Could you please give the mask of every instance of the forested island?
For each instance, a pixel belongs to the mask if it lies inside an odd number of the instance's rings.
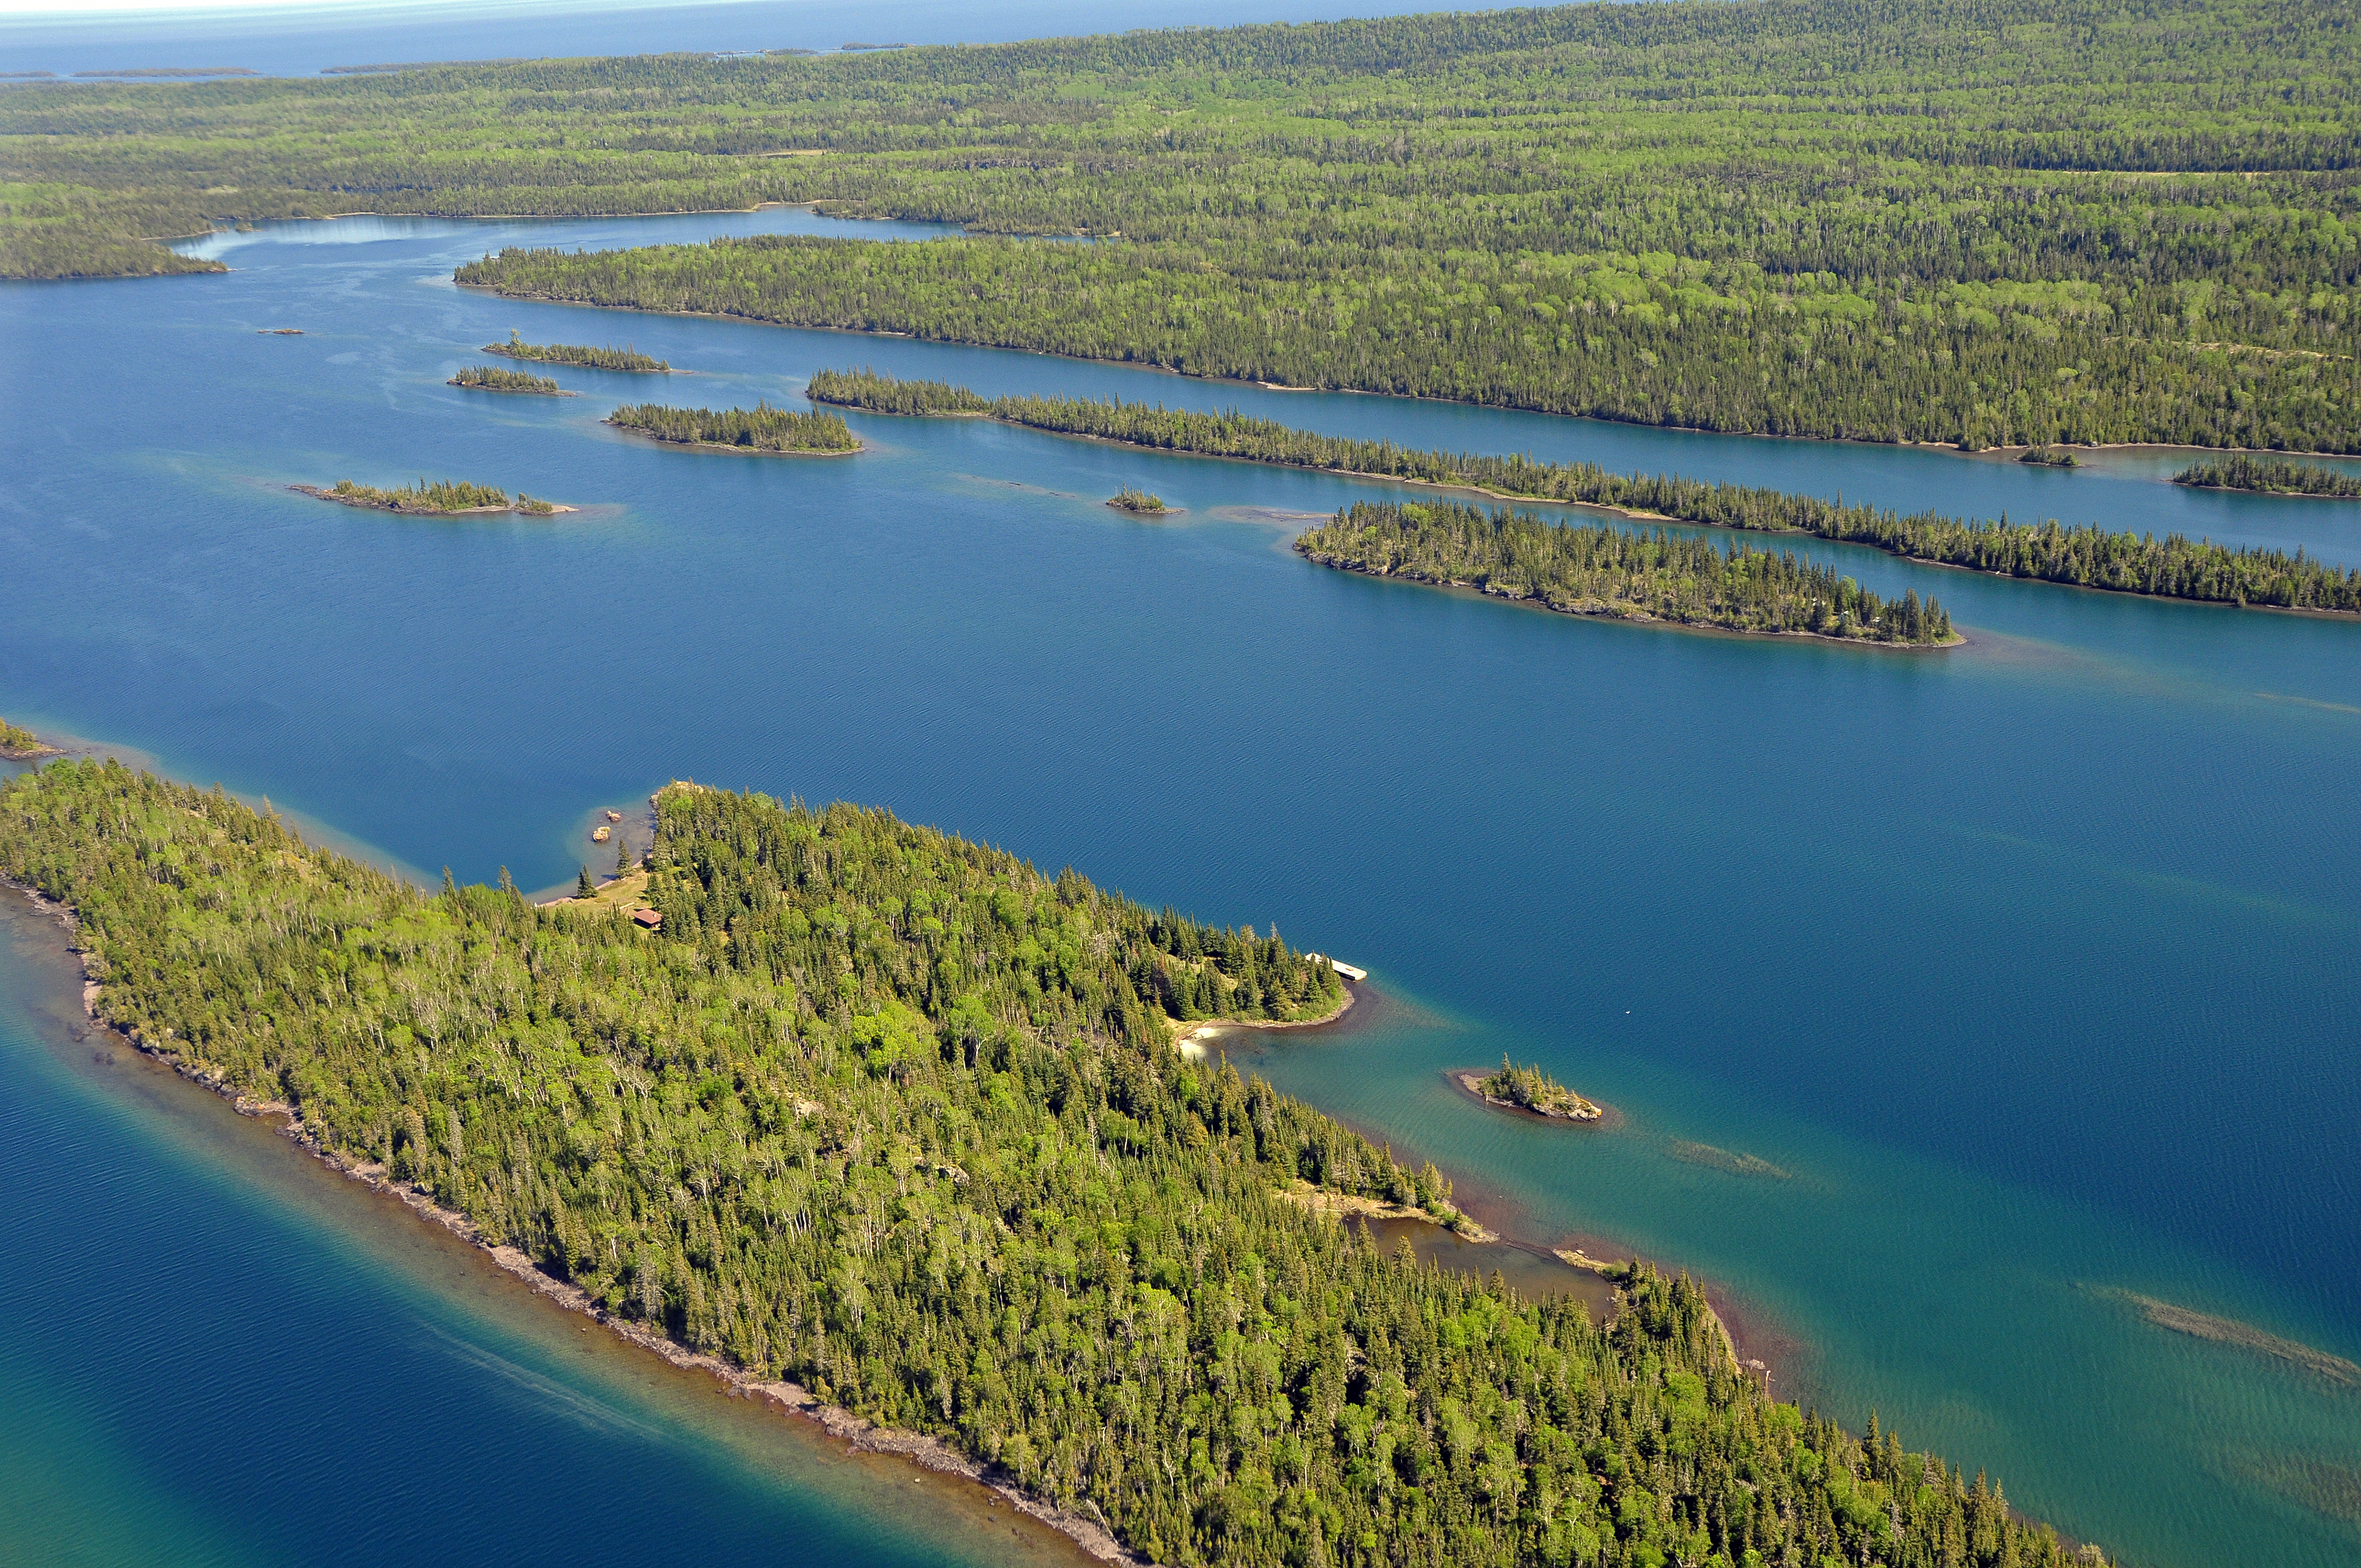
[[[1676,537],[1665,531],[1551,523],[1521,512],[1444,502],[1422,505],[1358,502],[1297,538],[1293,548],[1315,563],[1345,571],[1440,587],[1460,587],[1560,612],[1761,634],[1805,634],[1847,641],[1930,647],[1960,643],[1945,609],[1910,590],[1898,601],[1884,600],[1830,566],[1733,542],[1726,553],[1708,541]]]
[[[686,409],[653,404],[619,406],[605,422],[667,443],[759,453],[829,455],[857,453],[862,447],[840,416],[831,413],[804,413],[777,409],[762,400],[752,409]]]
[[[2174,484],[2194,488],[2232,489],[2275,495],[2361,499],[2361,478],[2308,464],[2257,459],[2241,454],[2221,461],[2195,464],[2174,475]]]
[[[1130,486],[1124,486],[1105,505],[1136,515],[1169,515],[1170,510],[1159,496],[1141,491]]]
[[[488,366],[466,367],[448,381],[449,385],[500,392],[555,396],[572,396],[553,378]]]
[[[2361,612],[2361,571],[2271,549],[2107,532],[2093,526],[1955,519],[1929,510],[1911,514],[1757,488],[1665,475],[1613,475],[1596,465],[1543,463],[1525,457],[1433,452],[1305,432],[1234,411],[1210,414],[1115,400],[1012,396],[991,400],[941,382],[902,382],[866,371],[815,373],[807,389],[814,400],[881,412],[981,414],[1037,429],[1159,448],[1480,490],[1505,499],[1545,499],[1607,508],[1631,515],[1743,530],[1800,532],[1940,565],[2071,586],[2241,605]]]
[[[527,344],[512,328],[509,342],[484,345],[483,352],[530,361],[573,365],[610,371],[639,373],[669,373],[672,368],[665,360],[641,354],[631,347]]]
[[[1284,26],[1192,28],[825,59],[656,57],[427,65],[394,78],[270,79],[205,95],[132,83],[0,88],[0,139],[18,196],[0,216],[0,274],[57,276],[202,268],[143,238],[242,222],[348,212],[547,214],[711,210],[807,201],[832,214],[957,223],[972,237],[922,245],[779,236],[587,257],[516,254],[465,273],[511,293],[1014,346],[1293,386],[1350,388],[1733,432],[1994,446],[2142,442],[2361,451],[2352,168],[2361,153],[2361,64],[2338,10],[2301,0],[2180,0],[2061,13],[2038,0],[1905,0],[1867,12],[1845,0],[1739,0],[1739,4],[1608,4]]]
[[[1468,1091],[1490,1104],[1526,1112],[1547,1119],[1595,1123],[1604,1117],[1600,1108],[1539,1069],[1517,1067],[1504,1055],[1499,1070],[1487,1073],[1479,1069],[1466,1069],[1452,1075]]]
[[[4,718],[0,718],[0,757],[11,761],[30,761],[59,754],[57,749],[46,745],[30,730]]]
[[[610,1318],[889,1425],[933,1435],[1163,1563],[1389,1565],[1958,1561],[2058,1568],[2083,1561],[1978,1476],[1773,1401],[1739,1367],[1697,1287],[1634,1267],[1612,1321],[1414,1261],[1284,1195],[1303,1190],[1407,1204],[1450,1221],[1449,1185],[1230,1066],[1188,1062],[1170,1048],[1164,998],[1179,971],[1229,967],[1246,944],[1279,995],[1310,992],[1325,968],[1270,939],[1203,926],[880,812],[675,786],[659,795],[644,895],[662,923],[644,931],[617,907],[531,906],[509,884],[424,890],[302,841],[272,815],[107,762],[58,762],[0,785],[0,871],[73,913],[99,1017],[221,1091],[286,1111],[312,1146],[357,1174],[412,1189],[577,1288]]]
[[[2058,447],[2037,446],[2026,449],[2017,459],[2020,464],[2066,469],[2081,466],[2079,458],[2071,452]]]
[[[290,488],[306,495],[351,506],[412,514],[445,516],[516,513],[531,516],[549,516],[576,510],[520,493],[512,501],[503,489],[460,481],[428,481],[422,477],[410,486],[388,488],[362,485],[346,478],[329,488],[299,484]]]

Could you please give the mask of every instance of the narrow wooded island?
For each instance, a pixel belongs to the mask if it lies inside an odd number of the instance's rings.
[[[1002,1480],[1160,1563],[1426,1565],[1938,1561],[1973,1541],[1982,1562],[2069,1568],[2069,1550],[1978,1477],[1770,1399],[1739,1365],[1697,1286],[1636,1267],[1603,1326],[1572,1298],[1542,1300],[1384,1250],[1300,1194],[1454,1215],[1448,1182],[1224,1063],[1194,1064],[1172,1050],[1166,1012],[1205,965],[1243,981],[1243,939],[976,844],[844,804],[821,809],[683,785],[662,791],[642,885],[653,931],[615,905],[532,906],[511,885],[423,888],[303,842],[280,821],[230,798],[104,763],[64,762],[0,784],[0,872],[71,913],[97,1017],[254,1111],[280,1111],[333,1163],[413,1195],[587,1312],[775,1398],[821,1401],[950,1445]],[[1308,997],[1334,971],[1271,938],[1252,942],[1257,996]]]
[[[672,369],[667,361],[639,353],[629,345],[620,349],[609,346],[527,344],[512,328],[509,342],[484,345],[481,351],[523,360],[570,365],[604,370],[631,373],[669,373]]]
[[[454,386],[499,392],[565,397],[577,395],[564,389],[554,378],[489,366],[471,366],[463,368],[445,384]]]
[[[2229,489],[2279,496],[2361,499],[2361,477],[2312,465],[2281,460],[2259,460],[2239,454],[2222,461],[2195,464],[2175,475],[2173,484],[2192,488]]]
[[[1415,505],[1358,502],[1299,536],[1293,548],[1316,564],[1366,576],[1396,578],[1434,587],[1461,587],[1565,613],[1769,635],[1807,635],[1842,641],[1931,648],[1962,642],[1938,602],[1907,590],[1900,601],[1887,601],[1828,565],[1732,542],[1726,552],[1710,541],[1675,536],[1665,531],[1548,522],[1523,513],[1447,502]]]
[[[2361,571],[2275,550],[2109,532],[2093,526],[1957,520],[1928,510],[1911,514],[1763,488],[1664,475],[1612,475],[1595,464],[1554,464],[1527,458],[1428,451],[1305,432],[1235,412],[1207,414],[1138,402],[1013,396],[991,400],[941,382],[903,382],[865,371],[815,373],[807,392],[816,400],[894,414],[980,414],[1031,428],[1157,448],[1482,491],[1499,499],[1546,500],[1597,507],[1642,520],[1678,521],[1736,530],[1802,532],[1944,565],[2085,587],[2238,605],[2361,612]]]
[[[734,408],[719,411],[647,404],[619,407],[604,422],[669,444],[752,453],[781,455],[839,455],[859,453],[862,446],[840,416],[831,413],[804,413],[777,409],[762,400],[752,409]]]
[[[410,486],[385,489],[346,479],[327,488],[298,484],[289,488],[301,493],[350,506],[415,515],[440,516],[487,515],[508,513],[542,517],[574,511],[573,508],[521,493],[512,500],[503,489],[460,481],[427,481],[422,477]]]
[[[1538,1068],[1517,1067],[1505,1055],[1498,1070],[1488,1072],[1481,1069],[1460,1069],[1449,1075],[1468,1092],[1492,1105],[1528,1113],[1546,1119],[1587,1123],[1599,1122],[1605,1114],[1599,1106],[1564,1085]]]

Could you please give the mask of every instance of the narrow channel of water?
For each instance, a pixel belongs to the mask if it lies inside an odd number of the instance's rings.
[[[854,419],[872,449],[853,460],[757,459],[651,449],[597,422],[616,401],[790,400],[815,368],[863,363],[1003,390],[1115,391],[1422,444],[1576,457],[1967,512],[2029,512],[2265,541],[2361,560],[2361,508],[2176,491],[2168,454],[2120,455],[2067,475],[1931,452],[1712,437],[1371,398],[1294,395],[950,345],[509,302],[452,288],[452,265],[503,243],[617,244],[810,218],[777,211],[741,217],[366,228],[241,237],[229,277],[0,290],[0,542],[13,570],[0,646],[0,714],[149,752],[173,774],[269,796],[415,869],[570,882],[594,808],[633,806],[667,777],[879,804],[1218,920],[1259,924],[1368,968],[1392,1007],[1356,1032],[1229,1046],[1284,1087],[1450,1170],[1488,1216],[1526,1241],[1632,1247],[1706,1277],[1795,1393],[2000,1476],[2018,1506],[2152,1564],[2349,1563],[2361,1525],[2334,1515],[2336,1477],[2361,1470],[2361,1398],[2263,1357],[2149,1325],[2119,1292],[2169,1299],[2361,1359],[2361,1199],[2346,1148],[2361,1081],[2348,973],[2361,927],[2361,828],[2349,806],[2361,746],[2361,626],[2004,582],[1810,543],[1879,591],[1941,597],[1973,641],[1916,656],[1592,623],[1319,570],[1287,551],[1295,522],[1384,486],[1061,440],[983,422]],[[699,373],[666,382],[560,370],[578,399],[495,399],[443,384],[512,326],[536,341],[630,341]],[[322,505],[284,486],[428,474],[522,488],[585,507],[557,521],[431,522]],[[1623,1113],[1607,1133],[1544,1126],[1474,1105],[1440,1075],[1510,1052]],[[192,1300],[241,1277],[251,1210],[216,1192],[162,1277]],[[26,1185],[14,1221],[52,1248],[91,1231],[56,1186]],[[144,1387],[213,1387],[205,1347],[179,1340],[142,1363]],[[530,1464],[486,1456],[545,1536],[571,1528],[562,1501],[535,1502]],[[1190,510],[1166,523],[1121,518],[1101,503],[1129,483]],[[203,1480],[151,1470],[160,1507],[203,1511]],[[374,1276],[342,1297],[352,1333],[375,1332]],[[498,1380],[452,1362],[433,1374],[463,1400]],[[390,1405],[373,1413],[416,1453],[433,1429]],[[20,1317],[27,1351],[78,1332]]]

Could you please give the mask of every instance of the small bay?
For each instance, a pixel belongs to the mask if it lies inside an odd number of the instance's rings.
[[[2178,453],[2104,453],[2070,473],[1934,451],[1718,437],[1374,397],[1293,393],[947,345],[505,301],[453,287],[452,266],[508,243],[599,247],[786,230],[928,238],[931,225],[852,225],[774,208],[753,214],[550,223],[342,220],[215,239],[229,276],[0,289],[1,714],[271,801],[415,873],[553,886],[607,861],[588,824],[671,778],[869,803],[1368,967],[1385,1004],[1334,1035],[1224,1041],[1243,1065],[1451,1173],[1488,1220],[1528,1242],[1633,1247],[1708,1278],[1787,1393],[2000,1477],[2015,1505],[2144,1563],[2345,1563],[2361,1539],[2312,1477],[2361,1468],[2361,1398],[2268,1355],[2161,1329],[2125,1304],[2129,1291],[2361,1359],[2361,1198],[2347,1147],[2361,1078],[2349,971],[2361,935],[2361,625],[1992,580],[1817,542],[1774,543],[1945,602],[1971,644],[1921,655],[1595,623],[1321,570],[1289,553],[1296,519],[1401,489],[1330,476],[1158,455],[973,422],[850,417],[867,452],[821,463],[652,449],[598,423],[618,401],[800,404],[812,371],[862,364],[1002,391],[1122,394],[1416,445],[1596,461],[1971,515],[2046,515],[2361,559],[2361,507],[2175,489]],[[701,1555],[882,1563],[1000,1550],[961,1504],[902,1508],[910,1473],[855,1468],[584,1335],[234,1117],[58,1043],[71,980],[49,934],[16,927],[0,984],[16,1315],[0,1449],[62,1476],[0,1535],[0,1556],[90,1531],[86,1560],[313,1561],[334,1519],[380,1550]],[[533,342],[631,343],[696,374],[660,379],[555,367],[573,400],[492,399],[443,384],[513,327]],[[412,519],[321,504],[285,487],[428,477],[523,489],[583,510],[552,521]],[[1618,1110],[1619,1127],[1572,1130],[1488,1112],[1441,1076],[1508,1053]],[[257,1472],[321,1500],[307,1520],[220,1476],[258,1442]],[[1143,522],[1101,504],[1129,484],[1188,511]]]

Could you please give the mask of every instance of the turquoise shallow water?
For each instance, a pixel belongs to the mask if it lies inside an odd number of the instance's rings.
[[[1730,439],[1371,398],[1291,395],[941,345],[511,303],[451,288],[450,267],[502,242],[609,245],[818,222],[777,211],[743,216],[534,225],[351,223],[239,236],[226,278],[0,290],[0,525],[12,613],[0,627],[0,713],[151,755],[172,773],[269,797],[418,872],[570,882],[593,810],[631,805],[668,776],[880,804],[1216,919],[1261,923],[1373,970],[1387,1003],[1336,1036],[1232,1046],[1285,1087],[1444,1167],[1517,1235],[1635,1246],[1711,1279],[1787,1390],[1995,1474],[2017,1504],[2146,1563],[2350,1563],[2361,1527],[2311,1506],[2361,1461],[2361,1393],[2142,1322],[2119,1292],[2168,1299],[2361,1359],[2361,1206],[2348,1148],[2361,1077],[2354,1048],[2361,627],[1988,580],[1814,544],[1880,591],[1938,595],[1974,641],[1937,656],[1751,641],[1578,621],[1312,568],[1286,551],[1292,523],[1382,486],[1082,444],[974,422],[854,421],[873,449],[853,460],[753,459],[650,448],[597,423],[614,401],[790,400],[813,368],[862,363],[1001,389],[1117,391],[1433,445],[1578,457],[1971,512],[2034,512],[2267,542],[2361,561],[2361,507],[2185,493],[2162,482],[2180,456],[2123,453],[2069,475],[1930,452]],[[244,1236],[298,1202],[284,1170],[221,1163],[123,1106],[112,1079],[60,1089],[25,1023],[5,1103],[59,1129],[27,1149],[14,1224],[49,1243],[152,1223],[159,1191],[207,1221],[145,1271],[196,1300],[245,1277]],[[236,1401],[194,1342],[43,1371],[74,1305],[14,1326],[29,1398],[0,1399],[0,1445],[65,1453],[82,1409],[137,1397],[214,1443],[278,1419]],[[385,1334],[390,1300],[441,1301],[441,1276],[331,1219],[273,1245],[320,1288],[303,1320],[324,1340]],[[512,325],[536,340],[631,341],[702,373],[668,383],[560,370],[576,400],[495,399],[442,384]],[[433,522],[324,506],[286,484],[465,477],[584,506],[558,521]],[[1619,1130],[1576,1135],[1487,1113],[1440,1076],[1510,1050],[1622,1111]],[[686,1416],[631,1442],[820,1530],[858,1511],[792,1467],[748,1470]],[[153,1550],[181,1518],[210,1520],[226,1562],[304,1554],[213,1508],[191,1470],[137,1467],[146,1500],[107,1516]],[[478,1483],[552,1539],[575,1527],[545,1488],[532,1415],[483,1449]],[[370,1421],[413,1452],[436,1441],[426,1416],[317,1376],[284,1369],[324,1429]],[[66,1150],[182,1173],[94,1216],[73,1180],[33,1180]],[[468,1409],[500,1376],[453,1355],[412,1379]],[[1100,504],[1127,482],[1190,510],[1145,524]],[[752,1554],[728,1522],[674,1524],[723,1561]],[[642,1451],[576,1423],[591,1469]],[[969,1540],[969,1520],[914,1521],[927,1552]],[[56,1288],[104,1301],[122,1280],[87,1268]],[[47,993],[22,968],[5,978],[13,1018]],[[1754,1157],[1784,1175],[1732,1175],[1708,1149]],[[367,1493],[346,1510],[394,1518],[403,1495]]]

